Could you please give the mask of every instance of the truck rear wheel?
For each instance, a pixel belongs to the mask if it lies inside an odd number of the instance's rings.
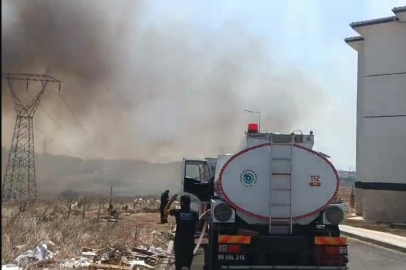
[[[208,244],[205,249],[205,264],[203,268],[203,269],[207,270],[211,269],[215,269],[215,268],[217,264],[217,254],[218,248],[217,243],[218,235],[218,231],[215,226],[211,221],[210,224],[210,228],[207,235],[208,239]]]
[[[208,267],[210,259],[209,255],[208,246],[207,244],[204,248],[204,263],[203,270],[209,270],[209,267]]]

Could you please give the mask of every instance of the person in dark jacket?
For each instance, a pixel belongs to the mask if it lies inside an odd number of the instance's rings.
[[[167,219],[165,214],[164,211],[165,208],[169,201],[169,190],[167,190],[161,194],[161,196],[160,201],[161,199],[160,206],[160,215],[161,223],[167,223]]]
[[[191,199],[189,195],[183,195],[180,199],[180,209],[173,209],[169,210],[172,203],[177,197],[176,193],[171,199],[167,205],[165,209],[165,213],[175,217],[176,221],[176,229],[174,242],[175,262],[176,270],[181,270],[185,268],[190,269],[193,259],[193,253],[195,245],[195,234],[196,230],[201,224],[204,220],[203,216],[199,222],[199,217],[197,212],[190,209]]]

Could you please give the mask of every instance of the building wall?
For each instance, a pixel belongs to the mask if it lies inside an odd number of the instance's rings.
[[[406,46],[405,48],[406,40],[406,24],[403,22],[392,22],[390,23],[386,23],[374,25],[366,26],[362,28],[362,35],[365,39],[364,43],[365,63],[365,76],[401,72],[406,72]]]
[[[404,191],[373,190],[362,189],[362,215],[364,219],[373,221],[392,222],[404,223],[406,220],[406,213],[405,209],[406,201],[406,192]]]
[[[359,31],[365,40],[359,51],[357,113],[357,176],[359,181],[364,182],[395,183],[406,184],[406,117],[400,115],[406,115],[406,23],[396,22],[365,26]],[[362,190],[362,213],[365,219],[388,221],[406,221],[406,191],[388,191]]]
[[[359,45],[358,54],[358,66],[357,89],[357,113],[356,136],[356,166],[357,180],[361,182],[367,179],[367,175],[363,174],[368,171],[364,167],[364,162],[362,162],[365,156],[362,150],[367,148],[363,147],[364,140],[362,139],[362,135],[364,127],[363,115],[364,115],[363,109],[364,99],[364,61],[364,47],[363,43]],[[360,209],[360,214],[362,211]]]
[[[363,209],[362,200],[362,191],[364,191],[360,188],[355,188],[355,200],[356,210],[355,208],[356,215],[362,216],[362,207]]]

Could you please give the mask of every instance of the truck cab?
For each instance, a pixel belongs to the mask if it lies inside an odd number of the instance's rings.
[[[197,198],[201,202],[209,202],[210,199],[214,192],[213,187],[214,176],[216,163],[216,159],[212,158],[200,159],[190,159],[184,158],[182,164],[182,174],[181,189],[182,193],[186,193],[191,195]]]

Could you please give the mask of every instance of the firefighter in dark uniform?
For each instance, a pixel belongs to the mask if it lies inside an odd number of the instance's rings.
[[[180,270],[184,268],[190,269],[193,259],[193,252],[195,245],[194,241],[196,229],[204,219],[203,218],[199,221],[198,213],[190,209],[191,200],[189,195],[183,195],[180,199],[180,209],[175,209],[169,210],[170,207],[173,201],[176,200],[177,195],[175,194],[171,199],[167,206],[165,210],[166,213],[176,218],[176,230],[174,242],[175,262],[176,270]]]
[[[161,223],[167,223],[167,217],[164,212],[164,210],[169,201],[169,190],[167,190],[161,194],[161,196],[160,201],[161,199],[160,206],[160,215]]]

